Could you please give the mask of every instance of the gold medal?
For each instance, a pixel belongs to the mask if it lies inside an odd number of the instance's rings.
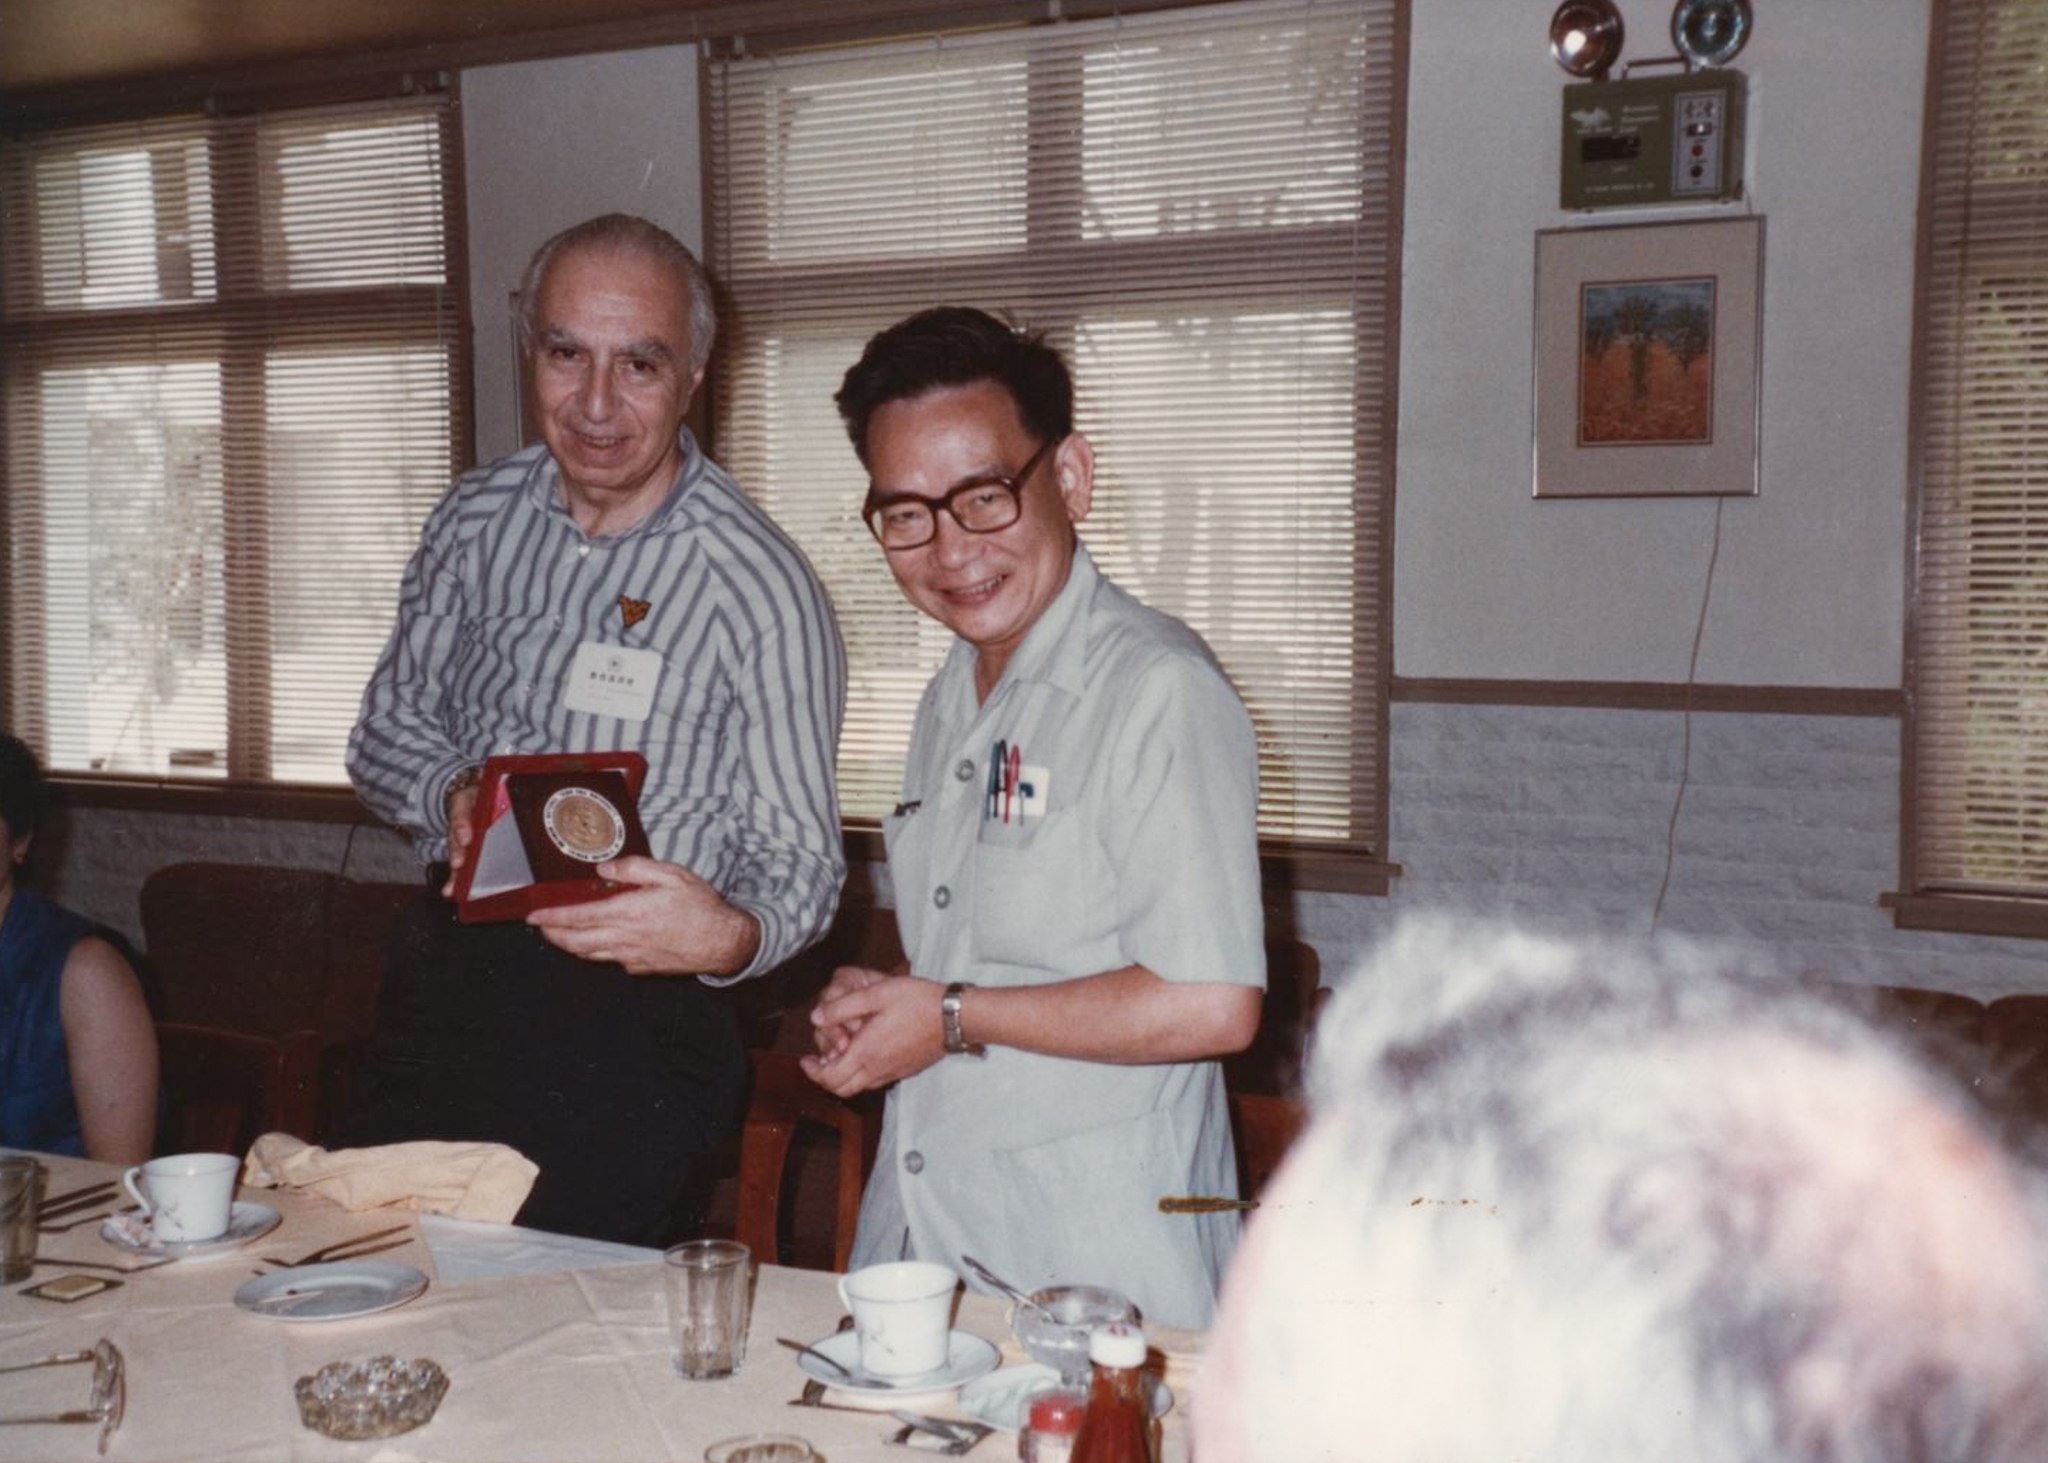
[[[573,786],[559,789],[550,796],[543,807],[542,822],[549,838],[564,854],[587,863],[601,863],[618,855],[626,839],[626,821],[610,801],[589,787]]]

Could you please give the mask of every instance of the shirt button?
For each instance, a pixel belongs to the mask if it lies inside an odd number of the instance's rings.
[[[584,544],[579,546],[578,551],[579,558],[586,558],[591,550],[590,545]]]
[[[925,1160],[921,1152],[913,1150],[905,1155],[904,1162],[905,1169],[911,1174],[915,1175],[921,1173],[924,1167]]]
[[[943,909],[947,908],[950,902],[950,891],[947,886],[941,885],[936,888],[933,895],[933,901],[936,908]]]
[[[955,775],[958,780],[965,782],[970,781],[974,773],[974,763],[970,760],[963,760],[956,766]]]

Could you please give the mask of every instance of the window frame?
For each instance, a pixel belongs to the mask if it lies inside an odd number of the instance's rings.
[[[356,77],[308,87],[246,86],[225,92],[170,85],[155,101],[118,102],[119,90],[84,89],[75,109],[36,108],[0,124],[8,133],[31,135],[70,125],[142,123],[185,116],[289,118],[292,114],[434,96],[445,110],[441,135],[443,280],[440,284],[391,283],[289,291],[264,291],[262,221],[256,211],[232,206],[255,191],[248,178],[259,165],[259,129],[222,128],[208,139],[215,181],[238,170],[246,186],[211,186],[216,291],[210,299],[50,313],[16,330],[33,351],[0,350],[0,400],[12,400],[19,372],[40,373],[71,358],[148,364],[168,358],[147,353],[153,319],[175,319],[188,341],[210,332],[220,368],[221,498],[224,531],[223,638],[225,658],[225,766],[206,776],[46,768],[45,776],[65,805],[370,823],[347,780],[309,782],[272,777],[274,708],[268,662],[273,622],[254,586],[273,541],[266,524],[264,360],[277,345],[322,343],[333,334],[322,312],[332,299],[382,304],[444,293],[455,306],[448,330],[449,481],[474,463],[474,368],[460,79],[456,74],[405,72]],[[17,601],[32,602],[42,586],[40,555],[14,552],[10,515],[0,512],[0,562],[27,566],[0,579],[0,617],[15,626]],[[16,696],[17,675],[0,676],[0,721],[35,746],[48,744],[47,710]],[[131,358],[120,354],[130,338],[143,350]],[[21,647],[41,661],[46,644]],[[0,637],[10,659],[18,652],[12,638]],[[41,684],[41,672],[18,678]]]
[[[1409,4],[1394,0],[1387,103],[1386,254],[1376,284],[1385,312],[1379,351],[1370,359],[1362,348],[1356,377],[1361,407],[1371,391],[1374,410],[1359,410],[1352,420],[1360,469],[1354,481],[1354,549],[1357,562],[1375,564],[1376,573],[1352,578],[1353,723],[1373,728],[1365,750],[1353,739],[1349,783],[1353,825],[1378,831],[1379,845],[1261,835],[1259,841],[1262,876],[1269,895],[1300,891],[1384,895],[1403,869],[1387,857],[1394,505],[1399,403],[1401,263],[1410,33]],[[856,274],[864,292],[895,295],[942,277],[965,295],[977,294],[975,282],[1010,269],[1006,258],[963,251],[940,258],[829,260],[777,269],[777,280],[793,294],[842,288]],[[1023,221],[1034,272],[1045,273],[1048,259],[1064,261],[1052,272],[1080,277],[1109,258],[1125,274],[1143,273],[1150,259],[1183,259],[1190,249],[1189,236],[1168,233],[1151,239],[1059,237],[1047,233],[1046,211],[1027,202]],[[1027,106],[1033,129],[1078,130],[1082,91],[1071,79],[1053,80],[1031,65]],[[709,68],[737,50],[713,45],[701,52],[699,89],[704,115],[707,252],[716,271],[718,216],[711,150],[715,98]],[[886,857],[878,819],[844,815],[849,856],[878,861]],[[1345,222],[1286,225],[1287,239],[1349,237],[1356,226]],[[1069,337],[1078,320],[1034,306],[1029,323],[1057,340]],[[865,39],[901,39],[902,29],[884,27]],[[1012,18],[1013,26],[1053,23],[1036,14]],[[1034,166],[1026,187],[1039,190],[1049,179]],[[725,385],[715,358],[706,389]],[[864,38],[843,33],[832,38],[839,45]],[[728,412],[712,411],[713,433]],[[1145,7],[1201,9],[1202,0],[1186,5]],[[1368,327],[1359,313],[1353,323],[1362,336]],[[1066,156],[1078,168],[1082,156],[1077,148]],[[1378,441],[1365,424],[1380,421]]]
[[[1987,5],[1966,0],[1935,0],[1930,24],[1917,230],[1912,370],[1908,425],[1908,494],[1900,802],[1899,889],[1880,897],[1897,928],[2048,939],[2048,898],[2020,892],[1962,890],[1934,874],[1922,853],[1922,834],[1936,816],[1921,774],[1922,756],[1939,740],[1945,725],[1925,709],[1922,692],[1941,647],[1926,623],[1934,598],[1926,539],[1931,495],[1938,490],[1932,427],[1935,393],[1945,382],[1934,358],[1943,338],[1959,328],[1936,310],[1937,281],[1956,276],[1967,292],[1980,291],[2012,267],[2008,261],[1973,261],[1966,247],[1960,266],[1938,258],[1936,233],[1943,151],[1957,144],[1941,132],[1949,28],[1959,13],[1979,14]],[[2023,198],[2041,193],[2039,181],[1997,187],[1975,180],[1967,185],[1973,215],[1995,217],[2011,211],[1985,201],[2007,196]],[[2039,507],[2048,512],[2048,490],[2038,494]],[[2048,131],[2048,108],[2039,122]]]

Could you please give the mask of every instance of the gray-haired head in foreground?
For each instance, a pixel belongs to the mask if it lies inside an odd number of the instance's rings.
[[[1431,923],[1405,928],[1346,983],[1321,1025],[1311,1069],[1312,1122],[1253,1220],[1230,1275],[1196,1406],[1196,1448],[1204,1463],[1620,1463],[2001,1463],[2048,1458],[2048,1208],[2040,1172],[2008,1150],[1962,1087],[1839,1000],[1704,951],[1569,943]]]
[[[520,284],[519,329],[521,348],[530,350],[535,340],[535,313],[542,286],[552,262],[565,253],[583,249],[636,253],[672,270],[687,293],[689,305],[689,370],[692,375],[702,370],[711,352],[718,326],[715,290],[706,270],[689,249],[667,231],[642,218],[614,212],[596,217],[562,230],[539,246],[527,265]]]

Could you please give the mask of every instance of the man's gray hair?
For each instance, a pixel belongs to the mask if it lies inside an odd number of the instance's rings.
[[[522,349],[530,350],[535,342],[535,310],[550,265],[562,254],[585,248],[636,253],[674,272],[686,289],[688,301],[688,369],[693,375],[702,369],[710,356],[718,325],[715,289],[707,271],[692,252],[669,232],[643,218],[619,213],[602,215],[564,229],[540,245],[526,267],[519,289],[519,335]]]
[[[1205,1462],[1596,1463],[1622,1459],[1724,1463],[2011,1463],[2048,1457],[2048,1197],[2040,1171],[2006,1147],[1968,1091],[1843,999],[1704,949],[1576,943],[1428,921],[1400,929],[1331,1002],[1310,1067],[1312,1122],[1253,1220],[1230,1276],[1196,1407],[1196,1445]]]

